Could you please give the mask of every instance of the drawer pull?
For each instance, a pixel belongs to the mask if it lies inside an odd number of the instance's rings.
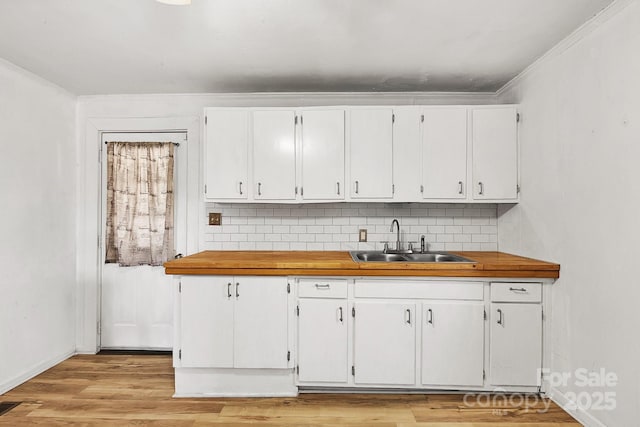
[[[516,288],[510,287],[509,290],[513,292],[527,292],[527,289],[525,288]]]
[[[330,289],[330,284],[320,284],[316,283],[315,285],[316,289]]]
[[[427,312],[427,323],[433,325],[433,313],[432,309],[428,309]]]
[[[503,322],[503,313],[501,309],[498,309],[497,311],[499,318],[498,316],[497,324],[501,325],[505,324]]]
[[[339,319],[340,323],[343,323],[343,308],[341,307],[339,307]]]
[[[411,311],[410,309],[406,309],[406,316],[407,314],[406,318],[407,318],[406,322],[407,324],[411,324]]]

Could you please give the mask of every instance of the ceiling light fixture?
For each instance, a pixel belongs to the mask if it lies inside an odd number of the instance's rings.
[[[173,5],[189,5],[191,4],[191,0],[155,0],[157,1],[164,4]]]

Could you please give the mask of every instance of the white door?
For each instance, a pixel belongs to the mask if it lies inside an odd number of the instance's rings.
[[[422,142],[422,175],[423,197],[427,199],[465,199],[467,181],[466,177],[467,171],[467,108],[434,108],[424,110],[424,116]]]
[[[354,345],[355,384],[404,385],[415,385],[415,345],[416,341],[415,330],[415,304],[396,302],[361,302],[355,303]]]
[[[423,306],[422,329],[422,385],[461,386],[483,386],[484,352],[484,304],[480,302],[425,302]]]
[[[247,110],[234,109],[230,110],[211,109],[206,110],[205,166],[205,186],[207,199],[247,199],[248,189],[248,154],[249,114]]]
[[[392,131],[393,127],[393,110],[389,109],[356,108],[350,111],[350,172],[351,176],[350,193],[352,198],[390,199],[393,195],[393,167]]]
[[[235,281],[234,296],[235,300],[234,319],[234,368],[287,368],[288,364],[287,356],[288,350],[287,277],[266,277],[236,276]]]
[[[346,300],[337,299],[299,299],[298,337],[298,350],[299,382],[319,382],[346,383],[348,379],[348,344],[347,321],[348,317]]]
[[[327,110],[321,111],[311,110],[303,112],[301,117],[302,131],[302,186],[301,193],[304,199],[321,200],[344,200],[344,172],[345,168],[344,151],[344,110]]]
[[[254,183],[253,194],[255,200],[292,200],[296,198],[295,125],[295,112],[280,110],[265,110],[253,112],[253,177]]]
[[[540,304],[496,303],[492,303],[490,319],[491,323],[490,334],[490,381],[492,385],[538,386],[540,382],[542,330],[542,309]]]
[[[421,136],[420,132],[421,108],[413,106],[411,107],[394,107],[395,120],[393,124],[393,179],[394,189],[393,200],[400,202],[411,202],[420,201],[422,197],[420,190],[422,179],[420,174],[421,160],[419,153],[421,152]]]
[[[165,275],[163,266],[121,267],[114,263],[104,264],[104,243],[101,250],[102,264],[100,338],[101,348],[134,349],[152,349],[167,350],[172,348],[173,336],[173,277]],[[186,132],[177,133],[103,133],[103,144],[108,141],[125,141],[129,142],[146,141],[177,143],[174,154],[174,184],[175,216],[174,225],[176,253],[186,253],[186,179],[187,173],[186,160]],[[106,218],[106,150],[103,149],[102,163],[103,167],[102,194],[104,195],[102,205],[103,243]]]
[[[229,368],[233,367],[233,347],[234,333],[233,329],[234,309],[234,286],[233,277],[215,276],[182,276],[181,281],[180,304],[180,339],[181,361],[182,367],[208,367]]]
[[[473,199],[517,199],[517,193],[517,113],[515,107],[500,107],[473,109],[472,116]]]

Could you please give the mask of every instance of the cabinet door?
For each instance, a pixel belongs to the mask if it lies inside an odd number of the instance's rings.
[[[344,110],[327,110],[325,111],[305,111],[301,117],[302,129],[302,186],[301,193],[304,199],[323,200],[344,200]]]
[[[361,302],[355,303],[354,345],[354,356],[355,384],[368,384],[411,385],[415,384],[415,345],[416,341],[415,330],[415,304],[383,301],[385,302]]]
[[[480,302],[463,302],[459,303],[429,302],[423,304],[422,347],[422,385],[483,386],[484,352],[484,304]]]
[[[207,121],[206,127],[205,158],[205,173],[206,195],[207,199],[247,199],[248,179],[248,112],[241,110],[226,110],[208,109],[206,113]]]
[[[348,317],[346,300],[326,299],[299,299],[298,352],[299,382],[322,382],[343,383],[348,381],[348,370],[347,347],[348,342],[347,327],[347,321]]]
[[[516,111],[515,107],[510,107],[474,109],[472,113],[472,145],[473,167],[473,199],[517,199],[517,132]]]
[[[287,326],[287,277],[243,277],[235,277],[233,297],[235,301],[234,322],[234,368],[287,368],[288,337]]]
[[[531,386],[538,386],[540,381],[542,333],[542,313],[540,304],[496,303],[491,303],[490,374],[491,384],[496,385]]]
[[[423,197],[427,199],[456,199],[465,198],[467,181],[466,177],[467,171],[467,110],[463,108],[424,109],[424,117],[422,141],[422,175]]]
[[[393,183],[392,168],[393,161],[392,150],[392,123],[393,111],[389,109],[352,109],[350,113],[350,173],[351,177],[350,194],[352,198],[371,198],[388,199],[393,196],[392,187]]]
[[[224,368],[233,367],[234,317],[234,300],[228,296],[233,278],[220,276],[183,276],[181,280],[181,289],[180,298],[181,310],[180,335],[181,339],[180,346],[182,353],[181,363],[182,367],[213,367]]]
[[[422,200],[421,190],[422,178],[420,174],[421,166],[421,159],[419,155],[421,151],[421,107],[394,107],[395,120],[393,124],[393,180],[394,188],[393,201],[398,202],[415,202]]]
[[[295,111],[272,110],[274,111],[254,111],[253,116],[253,156],[254,186],[253,191],[254,199],[261,200],[292,200],[296,198],[295,190],[296,186],[295,139]]]

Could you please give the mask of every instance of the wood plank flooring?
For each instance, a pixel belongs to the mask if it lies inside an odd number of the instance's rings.
[[[0,426],[168,426],[175,427],[208,426],[298,426],[317,427],[345,425],[351,427],[488,427],[492,426],[509,427],[537,426],[542,427],[574,427],[580,425],[555,404],[537,399],[537,403],[513,405],[498,398],[490,405],[465,405],[462,395],[303,394],[297,398],[237,398],[175,399],[171,397],[173,393],[173,371],[170,357],[163,355],[97,355],[93,356],[75,356],[0,397],[0,402],[23,402],[0,417]],[[543,411],[546,404],[550,404],[549,411]]]

